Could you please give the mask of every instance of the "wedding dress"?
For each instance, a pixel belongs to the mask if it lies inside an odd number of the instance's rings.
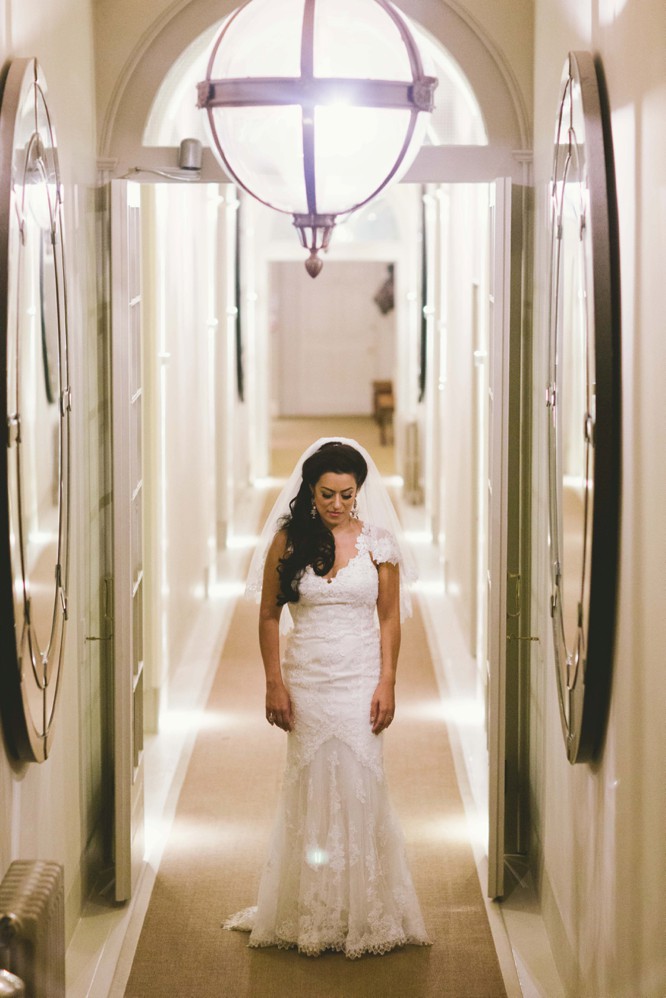
[[[355,556],[331,578],[321,578],[309,567],[299,582],[300,600],[289,607],[295,624],[288,639],[281,669],[294,710],[294,730],[288,734],[287,761],[278,813],[255,907],[240,912],[225,923],[226,928],[251,931],[249,946],[295,947],[309,956],[333,949],[355,958],[365,953],[383,953],[406,943],[425,944],[429,942],[406,859],[402,833],[387,796],[382,755],[382,737],[371,732],[370,705],[380,672],[380,649],[376,610],[378,582],[377,563],[400,560],[396,543],[390,532],[364,524],[357,540]]]

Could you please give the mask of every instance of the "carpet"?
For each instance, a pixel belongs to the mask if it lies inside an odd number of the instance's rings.
[[[174,825],[160,865],[126,991],[127,998],[209,998],[280,998],[287,995],[308,998],[500,998],[505,992],[480,889],[444,722],[437,708],[438,693],[419,611],[404,627],[398,679],[396,720],[385,737],[386,770],[391,796],[405,831],[410,864],[433,947],[406,947],[383,956],[350,961],[336,952],[311,959],[292,951],[248,949],[246,934],[223,931],[221,921],[254,901],[275,810],[286,746],[284,734],[266,723],[263,712],[263,673],[256,634],[257,606],[242,600],[237,606],[179,800]]]

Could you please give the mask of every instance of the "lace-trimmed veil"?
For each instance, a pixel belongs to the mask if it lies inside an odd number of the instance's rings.
[[[368,475],[358,494],[358,505],[359,519],[365,523],[389,531],[395,539],[399,554],[401,620],[411,617],[410,587],[417,577],[416,565],[407,544],[395,510],[375,462],[367,451],[353,439],[341,437],[328,437],[319,439],[304,451],[278,497],[266,520],[250,563],[245,592],[246,597],[259,601],[262,587],[264,565],[268,550],[282,518],[290,513],[289,504],[299,490],[302,478],[302,468],[304,461],[326,443],[339,442],[355,448],[364,458],[368,467]],[[283,618],[288,628],[290,621],[287,606]]]

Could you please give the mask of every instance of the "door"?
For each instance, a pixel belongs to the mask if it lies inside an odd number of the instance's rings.
[[[374,298],[387,280],[387,263],[375,261],[328,261],[315,281],[309,278],[300,263],[277,262],[272,265],[272,295],[275,307],[275,327],[279,383],[277,387],[279,416],[369,415],[372,410],[372,381],[392,379],[395,354],[395,312],[383,315]]]
[[[521,583],[527,592],[526,493],[522,486],[529,435],[521,420],[522,394],[529,381],[521,377],[523,363],[521,281],[522,206],[520,198],[512,198],[512,182],[502,178],[491,185],[489,231],[489,436],[488,501],[489,531],[488,573],[488,671],[489,841],[488,895],[494,898],[504,895],[505,858],[524,851],[527,797],[527,673],[521,642],[527,631],[527,615],[520,601]]]
[[[131,897],[143,856],[144,795],[143,748],[143,610],[144,588],[143,559],[143,478],[142,433],[143,381],[142,375],[140,185],[114,180],[111,185],[111,370],[113,510],[113,685],[114,831],[115,894],[117,902]]]

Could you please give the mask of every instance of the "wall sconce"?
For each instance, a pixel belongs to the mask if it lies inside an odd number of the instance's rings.
[[[327,249],[337,218],[361,207],[402,176],[419,150],[425,126],[424,113],[432,111],[437,79],[424,73],[422,57],[405,16],[387,0],[250,0],[227,19],[212,49],[205,80],[198,84],[198,106],[206,111],[214,152],[225,171],[250,194],[269,207],[291,214],[303,247],[311,251],[305,267],[313,278],[321,271],[320,251]]]

